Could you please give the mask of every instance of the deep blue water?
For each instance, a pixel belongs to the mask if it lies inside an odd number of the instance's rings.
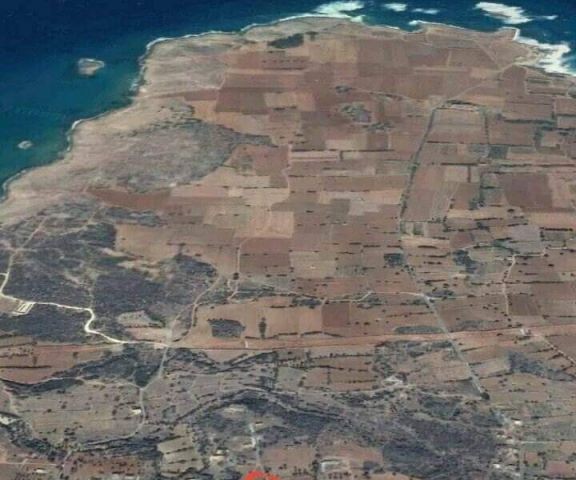
[[[145,51],[146,44],[157,37],[199,33],[210,30],[237,30],[252,23],[265,23],[289,16],[312,12],[324,2],[308,0],[247,0],[209,1],[187,0],[0,0],[0,182],[25,168],[53,161],[66,145],[66,132],[75,120],[93,116],[129,102],[130,88],[138,73],[138,59]],[[412,22],[416,20],[433,21],[484,30],[494,30],[506,25],[501,19],[489,17],[481,10],[475,8],[476,2],[471,0],[413,0],[387,8],[384,1],[364,0],[362,9],[347,14],[354,16],[362,14],[366,23],[391,25],[411,29],[417,28]],[[510,0],[510,4],[524,8],[524,23],[512,25],[521,28],[523,36],[554,44],[564,42],[576,49],[576,0],[549,0],[545,2],[530,0]],[[81,56],[104,60],[107,66],[92,78],[81,78],[75,70],[76,62]],[[16,147],[22,140],[31,140],[35,146],[27,151]],[[415,9],[438,9],[438,13],[415,11]],[[557,14],[557,19],[542,18]]]

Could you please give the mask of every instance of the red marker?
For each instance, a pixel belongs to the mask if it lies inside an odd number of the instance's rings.
[[[243,480],[280,480],[280,477],[277,476],[267,472],[256,470],[254,470],[249,472],[244,476]]]

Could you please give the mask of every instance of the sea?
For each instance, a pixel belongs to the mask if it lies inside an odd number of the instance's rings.
[[[139,74],[140,60],[155,39],[214,31],[237,31],[255,24],[264,24],[292,17],[316,15],[347,18],[368,24],[385,25],[411,30],[419,29],[423,22],[442,23],[491,32],[504,27],[517,27],[520,40],[539,45],[547,53],[540,66],[550,71],[576,74],[576,6],[576,0],[516,0],[512,3],[482,2],[471,0],[413,0],[405,2],[390,2],[371,0],[356,0],[329,2],[305,0],[0,0],[0,183],[24,170],[57,160],[67,148],[70,130],[75,122],[127,105],[134,93]],[[104,62],[106,66],[91,77],[78,75],[77,63],[80,58],[94,58]]]

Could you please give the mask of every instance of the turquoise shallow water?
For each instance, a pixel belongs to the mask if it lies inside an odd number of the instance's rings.
[[[565,44],[564,51],[550,47],[550,68],[559,68],[559,55],[576,44],[576,2],[550,0],[545,3],[528,0],[516,1],[512,10],[504,5],[479,8],[477,2],[466,0],[450,0],[401,2],[353,1],[327,3],[304,0],[285,2],[274,0],[236,0],[221,2],[202,2],[195,0],[63,0],[4,0],[0,5],[0,182],[5,180],[23,169],[55,160],[66,145],[66,133],[75,120],[90,117],[126,104],[139,69],[138,59],[145,51],[146,44],[158,37],[175,36],[212,30],[236,30],[254,23],[264,23],[290,16],[318,11],[324,14],[361,17],[367,23],[391,25],[411,29],[418,28],[417,22],[421,20],[445,23],[484,30],[494,30],[503,26],[521,27],[522,35],[553,45]],[[95,78],[80,78],[75,69],[76,61],[82,57],[99,58],[107,63]],[[34,147],[27,150],[18,149],[18,144],[24,140],[32,140]],[[563,57],[569,67],[571,58],[569,53]]]

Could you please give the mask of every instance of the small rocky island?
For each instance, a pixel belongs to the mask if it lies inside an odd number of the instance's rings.
[[[23,140],[18,144],[18,148],[22,150],[27,150],[33,147],[33,142],[30,140]]]
[[[97,74],[98,71],[105,67],[106,63],[98,59],[88,58],[80,58],[77,63],[77,70],[80,75],[86,77],[91,77]]]

